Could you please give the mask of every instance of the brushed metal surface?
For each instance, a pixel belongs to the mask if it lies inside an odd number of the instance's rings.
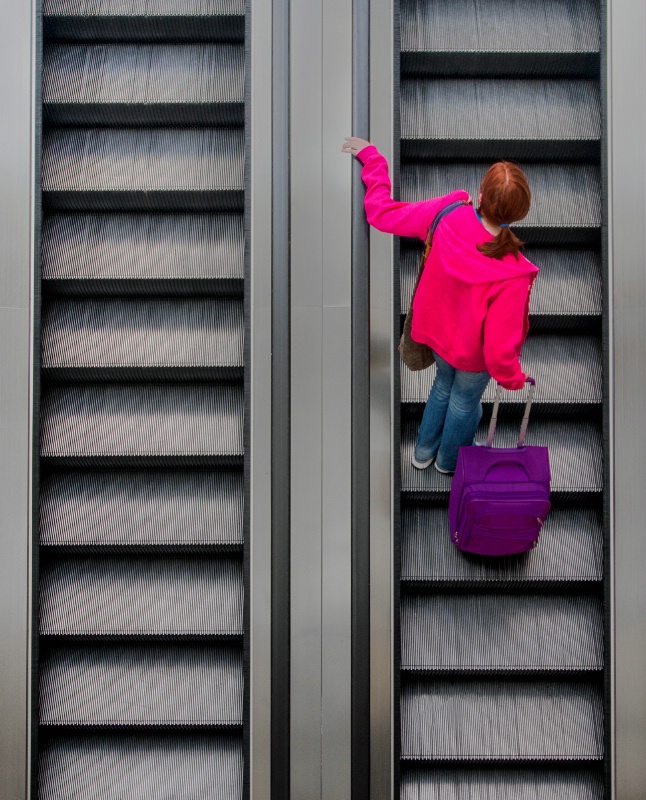
[[[371,564],[371,800],[388,800],[394,796],[394,742],[393,683],[394,679],[393,602],[393,517],[395,452],[393,406],[393,274],[393,238],[371,230],[370,247],[370,456],[371,483],[370,498]],[[394,47],[393,12],[391,0],[375,0],[371,3],[370,36],[370,137],[392,164],[394,141],[394,72],[393,53]]]
[[[646,49],[644,37],[646,14],[643,4],[630,0],[618,0],[608,4],[608,64],[609,174],[610,294],[611,420],[611,470],[614,530],[611,555],[614,597],[613,683],[614,687],[614,740],[612,744],[615,756],[614,795],[618,800],[635,800],[643,796],[646,777],[646,634],[642,619],[646,605],[646,585],[643,578],[646,567],[646,540],[643,535],[646,510],[646,431],[643,394],[646,375],[646,270],[646,237],[644,227],[646,212],[646,157],[643,144],[646,133]]]
[[[290,80],[291,224],[291,476],[291,616],[292,627],[291,754],[291,792],[293,798],[333,800],[350,796],[351,788],[351,382],[351,161],[339,151],[343,138],[352,131],[352,5],[342,0],[304,0],[291,4]]]
[[[18,800],[28,797],[29,788],[30,687],[31,539],[30,499],[31,495],[31,339],[30,290],[32,266],[33,217],[33,156],[32,115],[33,99],[32,66],[34,26],[32,3],[3,4],[3,22],[0,34],[0,64],[7,78],[0,87],[0,101],[3,112],[0,124],[0,162],[2,173],[0,193],[0,451],[2,455],[0,470],[0,541],[3,549],[0,564],[0,597],[3,611],[0,623],[0,655],[3,665],[0,689],[0,794]]]
[[[271,404],[266,399],[271,396],[272,370],[272,289],[271,278],[273,249],[267,245],[272,240],[272,178],[267,166],[272,160],[273,127],[266,124],[272,113],[272,3],[253,3],[253,13],[248,13],[247,30],[250,40],[249,68],[246,76],[248,101],[247,118],[248,130],[247,145],[249,191],[247,201],[247,240],[249,264],[249,343],[250,349],[249,388],[250,437],[249,460],[249,608],[250,654],[249,677],[249,743],[249,800],[266,800],[271,794],[272,751],[271,746],[271,675],[272,665],[271,592],[272,514],[271,457],[272,420]]]

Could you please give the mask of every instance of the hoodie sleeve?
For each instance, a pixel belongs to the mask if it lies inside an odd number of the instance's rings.
[[[425,240],[432,221],[440,210],[456,200],[469,200],[467,191],[459,190],[445,196],[429,200],[410,203],[392,200],[392,189],[387,162],[374,145],[369,145],[356,154],[363,165],[362,178],[366,186],[364,205],[368,222],[378,230],[397,235]]]
[[[531,283],[527,275],[510,280],[506,280],[490,301],[484,324],[484,354],[487,372],[506,389],[515,390],[523,388],[527,375],[522,371],[519,359],[521,348],[527,332],[528,301]]]

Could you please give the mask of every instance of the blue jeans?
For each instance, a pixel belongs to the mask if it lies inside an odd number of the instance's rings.
[[[490,379],[488,372],[469,372],[456,369],[436,354],[437,373],[424,412],[418,435],[415,451],[415,458],[419,461],[425,461],[435,457],[437,466],[445,470],[455,471],[459,447],[472,444],[482,413],[481,397]]]

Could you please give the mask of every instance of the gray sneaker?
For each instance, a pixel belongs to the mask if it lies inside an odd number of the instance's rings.
[[[427,468],[435,461],[435,456],[425,461],[418,461],[413,454],[412,461],[412,465],[417,469],[422,470]]]
[[[447,470],[440,467],[439,467],[437,463],[435,463],[435,468],[439,473],[448,475],[453,474],[454,470]]]

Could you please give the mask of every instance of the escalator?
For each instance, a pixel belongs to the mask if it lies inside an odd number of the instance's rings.
[[[592,0],[535,3],[529,0],[402,0],[400,56],[400,183],[402,200],[416,200],[463,188],[476,198],[481,178],[492,160],[515,158],[526,172],[534,198],[529,216],[515,228],[527,245],[526,256],[542,269],[531,297],[531,330],[521,358],[525,371],[536,378],[538,388],[526,443],[550,446],[553,506],[536,550],[521,557],[490,561],[460,554],[451,544],[446,510],[451,480],[431,468],[420,473],[410,465],[415,437],[433,374],[414,374],[401,367],[400,624],[399,683],[399,788],[402,800],[600,800],[606,796],[607,713],[606,586],[604,507],[604,378],[602,201],[604,188],[602,159],[601,6]],[[504,392],[496,444],[513,447],[518,436],[524,393]],[[419,243],[402,240],[400,250],[401,309],[407,309],[420,255]],[[485,414],[478,439],[484,436],[495,388],[492,381],[485,394]]]
[[[41,339],[37,753],[35,780],[38,798],[243,798],[247,782],[246,617],[244,577],[246,571],[245,430],[245,10],[243,0],[196,0],[180,4],[161,2],[45,0],[43,12],[42,109]]]

